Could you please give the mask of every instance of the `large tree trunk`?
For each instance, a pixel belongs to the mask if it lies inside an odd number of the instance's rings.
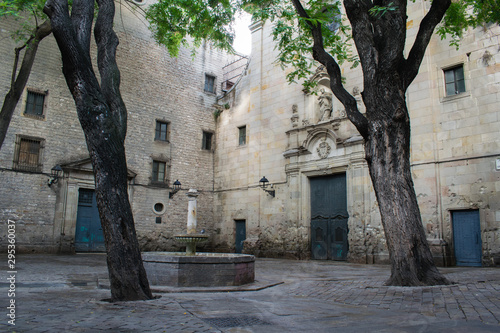
[[[399,86],[392,81],[386,83],[381,80],[378,84],[369,88],[370,92],[363,95],[369,118],[368,136],[365,140],[365,154],[378,203],[390,256],[391,268],[391,276],[386,284],[391,285],[410,286],[425,285],[448,284],[448,280],[441,275],[435,266],[422,223],[418,204],[411,175],[410,162],[410,120],[404,96]]]
[[[64,75],[75,102],[79,119],[84,132],[94,172],[98,207],[105,239],[112,300],[143,300],[152,298],[136,235],[131,207],[128,198],[127,170],[124,143],[126,132],[126,109],[119,92],[120,75],[115,59],[115,55],[118,39],[112,28],[114,15],[114,0],[98,0],[99,12],[95,27],[95,39],[98,46],[98,65],[101,77],[100,86],[93,70],[90,58],[90,43],[94,4],[93,0],[73,0],[72,15],[70,19],[67,0],[48,0],[44,11],[51,19],[54,35],[62,55]]]
[[[441,275],[435,266],[423,227],[411,176],[410,163],[410,120],[405,99],[405,92],[418,73],[425,51],[435,27],[441,20],[450,4],[450,0],[434,0],[429,11],[421,21],[419,30],[407,59],[404,58],[406,38],[407,0],[362,1],[358,0],[344,0],[344,6],[352,28],[352,34],[363,70],[364,89],[362,94],[367,114],[360,113],[354,98],[345,89],[342,82],[341,69],[333,57],[325,51],[320,24],[307,20],[314,42],[312,50],[314,59],[325,66],[330,78],[331,90],[344,106],[348,117],[365,140],[365,154],[378,202],[391,262],[391,276],[386,284],[407,286],[422,285],[449,284],[448,280]],[[299,15],[309,20],[309,16],[299,0],[292,0]],[[375,5],[383,7],[392,7],[388,12],[374,15],[369,12]]]
[[[50,21],[45,21],[33,31],[33,36],[21,47],[15,49],[15,59],[13,67],[11,85],[9,90],[4,99],[0,113],[0,150],[1,148],[6,136],[11,119],[20,98],[28,80],[35,58],[40,41],[52,32],[51,28]],[[18,74],[17,71],[17,67],[20,53],[23,48],[26,49],[24,54],[22,63]]]

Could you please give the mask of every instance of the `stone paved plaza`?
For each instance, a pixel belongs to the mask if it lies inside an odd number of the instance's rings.
[[[383,286],[383,282],[389,275],[390,266],[353,264],[328,261],[298,261],[258,258],[256,262],[256,284],[241,292],[232,287],[213,289],[163,289],[169,293],[154,292],[161,297],[150,301],[109,303],[104,301],[109,295],[109,290],[103,289],[106,284],[107,273],[104,254],[79,254],[74,256],[36,255],[21,255],[17,256],[16,293],[16,326],[7,325],[8,292],[7,269],[2,270],[0,290],[4,313],[0,328],[3,332],[299,332],[500,332],[500,268],[441,268],[442,272],[457,284],[448,286],[403,288]]]

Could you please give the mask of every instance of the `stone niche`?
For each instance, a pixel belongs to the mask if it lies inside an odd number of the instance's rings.
[[[194,256],[186,256],[185,253],[165,252],[144,252],[142,255],[144,265],[151,285],[182,287],[206,287],[229,286],[238,286],[254,282],[255,273],[254,268],[255,257],[251,255],[224,253],[198,253]]]

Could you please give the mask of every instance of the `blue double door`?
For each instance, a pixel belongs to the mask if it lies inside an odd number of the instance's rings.
[[[479,210],[464,210],[462,211],[452,211],[453,237],[456,262],[457,266],[482,266],[482,247]]]
[[[346,260],[349,248],[348,243],[348,218],[347,205],[346,176],[344,173],[329,176],[310,178],[311,200],[311,255],[313,259]]]
[[[81,188],[79,191],[78,205],[75,238],[75,250],[78,252],[105,252],[105,247],[104,238],[97,206],[95,191],[90,189],[85,189]]]

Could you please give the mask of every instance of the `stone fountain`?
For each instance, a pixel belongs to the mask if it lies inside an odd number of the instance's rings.
[[[199,287],[238,286],[254,282],[254,267],[255,257],[251,255],[227,253],[196,253],[196,243],[208,240],[208,235],[197,233],[197,206],[196,199],[199,193],[194,189],[190,189],[187,194],[189,200],[188,205],[187,234],[174,235],[175,239],[186,244],[186,252],[142,252],[143,263],[147,273],[150,284],[154,286]]]
[[[187,194],[188,198],[188,206],[187,229],[187,234],[177,235],[174,236],[175,239],[181,242],[186,243],[186,256],[192,256],[196,255],[196,244],[199,242],[205,241],[208,239],[208,235],[203,234],[199,234],[196,232],[197,224],[197,201],[196,199],[199,194],[196,190],[190,189]]]

